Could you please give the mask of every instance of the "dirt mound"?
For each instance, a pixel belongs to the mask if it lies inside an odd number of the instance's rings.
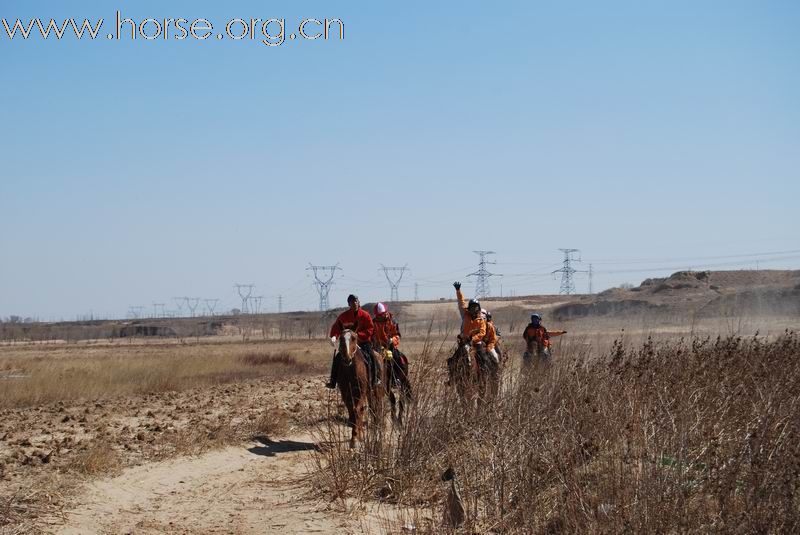
[[[620,316],[640,315],[645,312],[657,312],[666,306],[654,304],[643,300],[629,300],[601,300],[590,303],[569,303],[555,308],[552,313],[555,320],[561,321],[592,316],[605,316],[609,315]]]

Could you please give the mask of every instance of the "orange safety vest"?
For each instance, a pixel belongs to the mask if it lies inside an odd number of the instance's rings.
[[[486,334],[486,321],[479,315],[473,319],[469,313],[463,295],[459,288],[456,292],[459,308],[462,318],[462,336],[470,338],[472,343],[482,342]]]
[[[486,334],[483,339],[484,344],[485,344],[488,351],[491,351],[495,346],[497,342],[498,336],[497,338],[496,330],[492,322],[486,321]]]

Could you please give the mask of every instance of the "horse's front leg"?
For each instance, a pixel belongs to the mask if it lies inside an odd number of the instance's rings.
[[[348,412],[348,424],[351,429],[351,433],[350,446],[351,449],[355,447],[355,443],[357,436],[357,422],[358,424],[356,407],[354,406],[355,400],[351,398],[343,399],[343,400]]]
[[[393,390],[387,388],[388,392],[388,396],[390,404],[390,409],[391,417],[393,422],[397,422],[398,418],[396,414],[396,409],[397,399]]]

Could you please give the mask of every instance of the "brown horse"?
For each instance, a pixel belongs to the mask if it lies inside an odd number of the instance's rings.
[[[378,352],[385,355],[383,362],[384,362],[386,381],[385,380],[386,393],[390,402],[390,409],[392,420],[398,424],[402,424],[406,403],[411,401],[412,395],[412,389],[410,381],[408,377],[408,360],[398,349],[388,349],[380,348]],[[394,391],[399,390],[399,395]]]
[[[487,353],[479,354],[477,349],[471,348],[469,342],[460,340],[453,356],[448,361],[448,367],[450,379],[449,383],[455,386],[461,400],[473,406],[478,399],[486,401],[494,397],[499,390],[500,377],[501,373],[500,367]]]
[[[480,383],[482,382],[480,366],[474,351],[471,348],[468,340],[463,340],[459,338],[458,344],[453,356],[448,359],[449,384],[455,387],[459,397],[463,402],[473,405],[477,399],[482,389]]]
[[[527,343],[526,350],[523,354],[523,370],[526,371],[550,364],[550,348],[545,345],[542,340],[531,339]]]
[[[372,388],[369,379],[369,374],[365,357],[357,342],[357,337],[355,333],[346,329],[339,337],[338,353],[340,356],[336,370],[336,378],[343,402],[348,410],[348,423],[352,429],[350,448],[354,447],[357,440],[363,440],[366,423],[365,409],[369,405],[373,413],[380,415],[384,392],[384,388]],[[383,377],[383,367],[379,365],[381,359],[377,359],[379,367],[378,376]]]

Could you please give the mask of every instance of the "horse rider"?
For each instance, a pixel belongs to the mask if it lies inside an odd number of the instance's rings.
[[[332,326],[329,334],[332,346],[336,347],[338,338],[345,329],[356,333],[358,344],[365,358],[366,358],[372,384],[377,387],[381,382],[377,372],[378,365],[373,352],[371,343],[374,333],[374,325],[370,314],[360,307],[360,303],[358,297],[352,294],[347,297],[349,309],[340,314]],[[337,351],[334,355],[331,369],[330,380],[325,386],[332,389],[336,387],[336,369],[341,357]]]
[[[373,310],[374,314],[373,319],[374,326],[373,347],[378,348],[384,348],[391,352],[392,360],[400,366],[400,370],[407,369],[407,361],[405,356],[399,351],[399,347],[401,335],[399,325],[385,303],[378,302],[374,306]],[[392,371],[397,372],[393,367]]]
[[[541,322],[542,318],[538,313],[531,314],[531,321],[526,327],[523,332],[523,337],[526,343],[526,347],[530,349],[533,345],[538,354],[531,354],[529,350],[526,350],[523,356],[526,360],[536,355],[546,358],[550,356],[551,337],[559,336],[567,333],[567,331],[548,331]]]
[[[486,322],[481,313],[481,306],[478,300],[474,299],[470,299],[468,303],[465,302],[464,297],[461,291],[461,283],[457,281],[453,283],[455,289],[458,302],[459,311],[462,319],[462,328],[458,338],[463,341],[468,342],[475,348],[480,362],[485,363],[487,358],[485,352],[484,339],[486,335]]]
[[[373,322],[375,329],[374,328],[373,345],[383,347],[392,350],[398,349],[401,335],[398,324],[393,315],[384,303],[379,302],[375,304]]]
[[[500,363],[500,357],[496,347],[499,338],[499,334],[496,329],[490,312],[482,308],[481,312],[486,322],[486,334],[483,339],[487,353],[492,359],[496,365]]]

